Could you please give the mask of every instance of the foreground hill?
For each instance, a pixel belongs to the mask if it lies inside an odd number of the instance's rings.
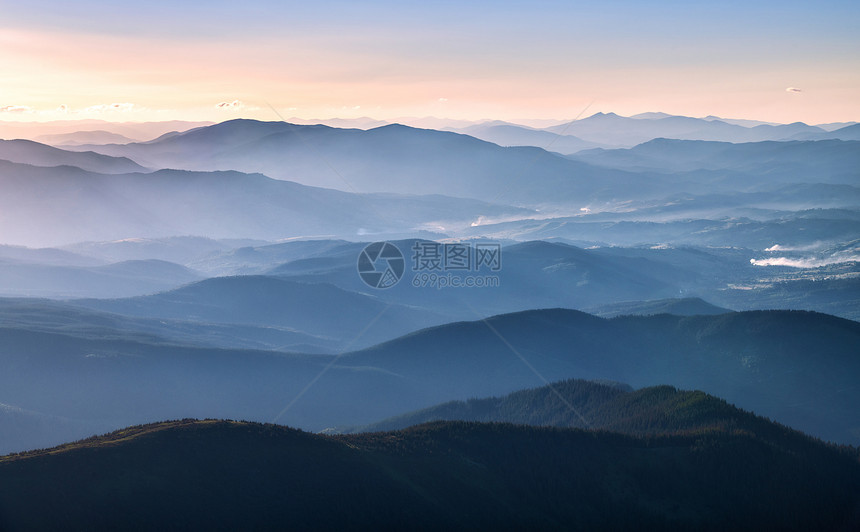
[[[860,495],[860,472],[855,451],[841,452],[810,440],[786,449],[781,442],[755,433],[702,432],[696,435],[637,438],[608,433],[492,424],[442,423],[420,426],[400,432],[334,437],[311,435],[280,426],[220,421],[182,421],[135,427],[49,451],[0,459],[0,527],[5,530],[38,529],[245,529],[279,527],[326,529],[483,529],[506,528],[759,530],[763,529],[832,530],[857,526],[856,504]]]

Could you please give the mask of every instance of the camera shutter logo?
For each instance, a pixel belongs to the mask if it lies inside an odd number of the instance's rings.
[[[375,242],[365,247],[359,255],[357,266],[358,272],[362,280],[369,286],[373,288],[384,289],[389,288],[397,284],[403,276],[405,269],[405,259],[398,247],[388,242]]]

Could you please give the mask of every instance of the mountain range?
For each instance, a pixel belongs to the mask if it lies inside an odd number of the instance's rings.
[[[122,145],[78,146],[73,149],[91,149],[108,155],[128,157],[148,167],[208,171],[229,169],[264,174],[273,178],[350,192],[382,192],[402,194],[438,194],[504,203],[539,203],[593,195],[615,184],[632,181],[635,175],[586,165],[531,147],[506,148],[465,135],[448,132],[420,129],[394,124],[367,130],[348,129],[246,120],[231,120],[217,125],[199,128],[147,142]]]
[[[77,152],[59,149],[43,144],[27,140],[0,140],[0,160],[43,167],[66,166],[75,167],[92,172],[110,174],[127,173],[145,171],[143,167],[126,157],[112,157],[90,151],[82,152]]]
[[[577,160],[617,169],[680,172],[699,170],[732,170],[747,175],[768,176],[767,185],[795,183],[826,183],[856,185],[856,169],[860,163],[859,145],[856,141],[828,140],[813,142],[807,141],[738,143],[677,140],[658,138],[628,149],[610,150],[589,150],[575,155]]]
[[[303,283],[288,279],[263,276],[236,276],[209,279],[159,294],[120,299],[74,300],[74,305],[128,316],[167,319],[179,319],[210,323],[276,327],[330,339],[347,347],[352,342],[359,346],[371,345],[422,328],[443,323],[444,317],[416,307],[387,303],[372,295],[344,290],[333,285],[322,283]]]
[[[152,122],[121,122],[91,119],[83,120],[61,120],[46,122],[34,122],[0,121],[0,138],[11,140],[16,139],[27,139],[52,144],[53,138],[45,136],[62,135],[58,140],[67,145],[70,140],[75,144],[79,144],[95,131],[102,131],[139,141],[150,140],[170,132],[181,131],[212,124],[211,122],[171,120]]]
[[[636,388],[667,384],[717,395],[740,407],[829,441],[856,444],[860,439],[854,405],[858,402],[856,383],[860,370],[855,354],[860,343],[859,323],[814,313],[775,311],[685,317],[668,315],[618,317],[608,320],[571,310],[536,310],[426,328],[369,348],[337,354],[308,354],[216,347],[214,337],[207,346],[194,342],[193,326],[165,318],[162,326],[126,327],[127,319],[76,312],[74,319],[63,317],[63,309],[54,307],[54,316],[11,309],[0,332],[3,349],[0,371],[0,402],[23,411],[115,428],[143,422],[190,417],[212,417],[280,422],[310,430],[363,425],[446,401],[501,395],[565,378],[602,379],[628,383]],[[341,319],[346,326],[376,323],[380,318],[370,314],[354,315],[347,309],[326,319]],[[19,446],[1,452],[33,448],[34,437],[19,433]],[[67,441],[70,434],[59,429],[54,440],[43,440],[42,447]],[[298,306],[294,312],[311,312],[307,306]],[[393,315],[402,323],[409,316]],[[252,315],[235,317],[251,321]]]
[[[74,123],[3,129],[3,136],[28,131],[57,147],[30,140],[0,140],[0,296],[0,323],[0,453],[48,446],[131,425],[181,418],[226,418],[285,423],[307,430],[405,426],[455,414],[468,421],[546,424],[617,431],[638,443],[692,432],[767,433],[786,445],[800,440],[737,413],[707,393],[830,442],[858,444],[857,382],[860,309],[860,163],[856,123],[782,124],[649,113],[628,117],[601,113],[570,123],[414,120],[405,125],[361,120],[306,125],[248,120],[207,123],[124,124]],[[463,244],[498,247],[499,268],[436,272],[417,268],[417,248]],[[388,242],[404,254],[404,277],[384,291],[370,287],[358,275],[360,252],[371,242]],[[587,423],[571,418],[551,389],[533,389],[555,381]],[[694,405],[701,424],[673,426]],[[468,278],[483,285],[455,289],[438,285]],[[636,407],[648,417],[627,418],[619,412]],[[565,378],[629,383],[612,387]]]
[[[355,238],[361,235],[393,231],[416,232],[450,222],[467,225],[481,216],[520,216],[534,211],[490,204],[474,200],[436,196],[405,197],[388,194],[364,195],[305,186],[260,175],[235,172],[200,172],[161,170],[151,173],[99,174],[72,167],[48,168],[0,161],[0,184],[4,191],[0,204],[4,216],[0,221],[0,230],[8,244],[36,243],[59,245],[91,240],[97,241],[189,235],[205,235],[215,238],[243,238],[274,239],[315,235],[348,235]]]
[[[738,123],[731,123],[718,119],[702,119],[680,116],[666,116],[660,115],[635,118],[628,118],[612,113],[596,113],[590,117],[546,128],[548,132],[575,136],[588,141],[623,147],[630,147],[657,138],[733,142],[757,142],[771,140],[793,140],[797,138],[832,139],[842,138],[841,129],[832,131],[798,122],[791,124],[760,124],[747,127]],[[847,130],[848,137],[854,135],[853,130]]]
[[[0,124],[0,199],[0,297],[0,320],[0,529],[435,529],[855,530],[860,526],[860,388],[860,124],[850,122],[813,125],[648,113],[627,117],[600,112],[581,120],[464,121],[432,118],[263,121],[120,123],[89,121]],[[489,263],[478,259],[478,249],[492,250]]]
[[[37,153],[52,150],[45,160],[116,172],[118,163],[135,161],[153,168],[186,168],[194,171],[162,170],[149,173],[96,174],[73,167],[36,167],[23,163],[0,162],[0,177],[6,190],[4,233],[7,243],[49,245],[134,238],[161,238],[184,235],[237,239],[268,240],[316,236],[356,239],[362,235],[413,236],[528,240],[558,237],[599,244],[630,245],[661,243],[768,248],[788,237],[805,246],[820,240],[846,240],[858,234],[856,220],[844,218],[857,207],[857,142],[840,140],[731,143],[656,139],[630,149],[584,150],[571,159],[532,147],[505,148],[464,135],[390,125],[365,131],[245,120],[236,120],[168,135],[146,143],[82,147],[122,157],[70,152],[31,143]],[[263,171],[268,177],[287,178],[341,190],[310,188],[288,181],[226,170]],[[30,228],[12,221],[26,218],[43,225]],[[66,197],[81,198],[75,208],[62,201]],[[38,163],[36,155],[18,159]],[[813,218],[803,212],[817,209]]]
[[[90,297],[126,297],[164,291],[202,279],[203,276],[183,266],[159,260],[145,260],[127,261],[106,265],[83,267],[66,266],[4,260],[0,258],[0,296],[73,298]]]

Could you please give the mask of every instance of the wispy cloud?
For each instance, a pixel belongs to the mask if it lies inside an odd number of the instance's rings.
[[[240,100],[237,99],[230,102],[220,102],[215,105],[216,108],[226,110],[236,110],[243,109],[246,105]]]
[[[0,107],[0,112],[7,113],[29,113],[34,111],[31,107],[18,105],[9,105],[7,106]]]
[[[110,104],[101,104],[88,107],[83,110],[83,112],[88,113],[120,112],[127,112],[135,109],[135,104],[131,103],[112,103]]]
[[[776,244],[772,246],[765,249],[766,252],[771,252],[781,251],[784,252],[810,251],[822,248],[828,244],[819,240],[814,243],[802,246],[792,246]]]
[[[802,89],[794,87],[789,87],[785,89],[785,91],[791,93],[799,93],[803,92]]]

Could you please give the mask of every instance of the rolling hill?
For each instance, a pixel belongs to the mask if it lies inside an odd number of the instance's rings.
[[[189,346],[237,349],[255,349],[310,353],[335,352],[339,346],[337,340],[307,334],[284,327],[202,322],[189,320],[157,318],[139,318],[88,309],[71,303],[53,300],[21,298],[0,298],[0,326],[91,339],[122,338],[150,342]]]
[[[335,344],[347,348],[372,345],[432,325],[443,323],[446,319],[429,311],[384,302],[374,296],[345,290],[329,284],[314,284],[263,276],[234,276],[208,279],[163,293],[132,298],[75,300],[74,305],[129,316],[148,318],[175,319],[205,323],[274,327],[329,339]]]
[[[847,443],[860,441],[860,425],[851,405],[860,400],[855,381],[860,372],[860,360],[855,354],[860,343],[860,323],[813,313],[780,311],[731,313],[714,316],[630,316],[605,320],[579,312],[559,309],[506,314],[482,321],[455,323],[422,331],[342,357],[341,365],[381,367],[404,378],[416,392],[423,392],[429,407],[433,397],[463,400],[473,397],[497,395],[563,378],[608,379],[640,387],[664,384],[705,391],[749,410],[827,440]]]
[[[193,282],[201,280],[203,276],[183,266],[159,260],[144,260],[128,261],[106,265],[83,267],[39,264],[14,261],[5,261],[0,258],[0,295],[20,297],[80,298],[86,297],[105,298],[128,297],[154,293],[172,289]]]
[[[724,400],[696,391],[681,391],[666,385],[643,388],[635,391],[623,384],[594,381],[566,380],[537,388],[519,391],[500,397],[450,402],[394,417],[361,427],[351,428],[346,432],[376,432],[398,430],[426,423],[440,421],[496,422],[526,425],[583,428],[643,436],[663,434],[688,434],[708,430],[730,432],[746,432],[764,435],[783,441],[799,442],[807,437],[727,404]]]
[[[603,305],[585,310],[590,314],[608,318],[624,315],[644,315],[667,314],[686,316],[703,315],[716,315],[731,312],[731,310],[713,305],[699,298],[674,298],[661,300],[625,302],[614,304]]]

